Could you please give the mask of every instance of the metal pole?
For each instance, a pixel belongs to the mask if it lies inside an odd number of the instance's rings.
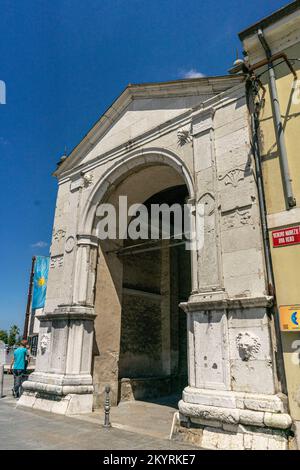
[[[289,170],[287,154],[282,123],[281,119],[281,115],[277,90],[275,72],[273,67],[273,63],[271,60],[268,64],[268,69],[270,85],[270,93],[273,111],[273,118],[276,137],[279,154],[279,157],[284,191],[287,209],[293,208],[296,204],[296,201],[294,197],[293,192]],[[272,57],[271,51],[266,41],[262,30],[260,29],[256,32],[268,59]]]
[[[105,388],[105,394],[104,413],[104,422],[103,427],[105,428],[109,428],[111,427],[110,418],[110,400],[109,395],[110,391],[110,387],[108,384]]]
[[[36,258],[34,255],[32,258],[31,271],[28,292],[27,302],[25,318],[23,334],[23,339],[27,339],[28,335],[28,328],[30,313],[31,304],[32,296],[33,283],[34,273],[34,267]]]
[[[276,338],[277,352],[277,359],[276,363],[277,369],[277,376],[283,393],[287,393],[287,388],[283,354],[283,348],[279,320],[276,305],[276,294],[274,276],[269,237],[267,218],[267,213],[261,162],[261,157],[260,153],[258,132],[259,126],[259,116],[258,112],[255,108],[255,101],[253,91],[252,89],[248,94],[249,101],[251,121],[251,126],[253,142],[253,152],[256,172],[257,188],[258,192],[260,216],[261,222],[265,257],[269,294],[273,296],[274,300],[273,309],[274,326]]]

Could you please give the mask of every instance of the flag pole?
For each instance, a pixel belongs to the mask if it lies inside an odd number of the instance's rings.
[[[27,302],[25,317],[24,327],[23,334],[23,339],[27,339],[28,335],[28,328],[30,313],[32,296],[33,284],[34,272],[34,268],[36,257],[34,256],[33,255],[32,260],[31,269],[29,285],[28,291]]]

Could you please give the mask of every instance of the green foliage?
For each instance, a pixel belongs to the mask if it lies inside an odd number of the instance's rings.
[[[12,325],[10,328],[8,336],[8,345],[11,346],[15,345],[19,339],[20,330],[18,326],[16,325]]]
[[[3,330],[0,330],[0,341],[3,341],[6,345],[8,342],[8,335],[7,331]]]

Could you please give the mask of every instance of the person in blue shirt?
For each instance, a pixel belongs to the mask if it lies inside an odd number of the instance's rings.
[[[13,371],[14,379],[14,385],[12,391],[15,398],[20,398],[20,390],[22,383],[22,378],[26,370],[26,367],[29,362],[29,355],[27,347],[27,340],[22,340],[20,345],[14,352],[13,358],[11,364],[11,370]]]

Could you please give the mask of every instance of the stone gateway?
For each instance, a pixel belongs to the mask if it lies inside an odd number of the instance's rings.
[[[273,300],[267,293],[262,236],[243,77],[230,75],[141,85],[129,85],[67,158],[63,158],[54,174],[59,181],[51,250],[51,256],[45,313],[40,316],[40,331],[36,370],[25,383],[20,405],[66,414],[86,413],[102,405],[105,385],[111,385],[113,405],[123,400],[162,396],[182,390],[178,416],[172,431],[175,438],[189,439],[205,448],[286,448],[291,421],[277,372],[276,347],[273,323],[267,312]],[[120,196],[127,196],[128,205],[157,203],[203,205],[202,222],[197,219],[195,210],[191,210],[190,225],[195,232],[203,230],[203,243],[199,249],[186,250],[184,245],[162,238],[154,242],[120,238],[103,240],[99,238],[100,204],[110,203],[117,209]]]

